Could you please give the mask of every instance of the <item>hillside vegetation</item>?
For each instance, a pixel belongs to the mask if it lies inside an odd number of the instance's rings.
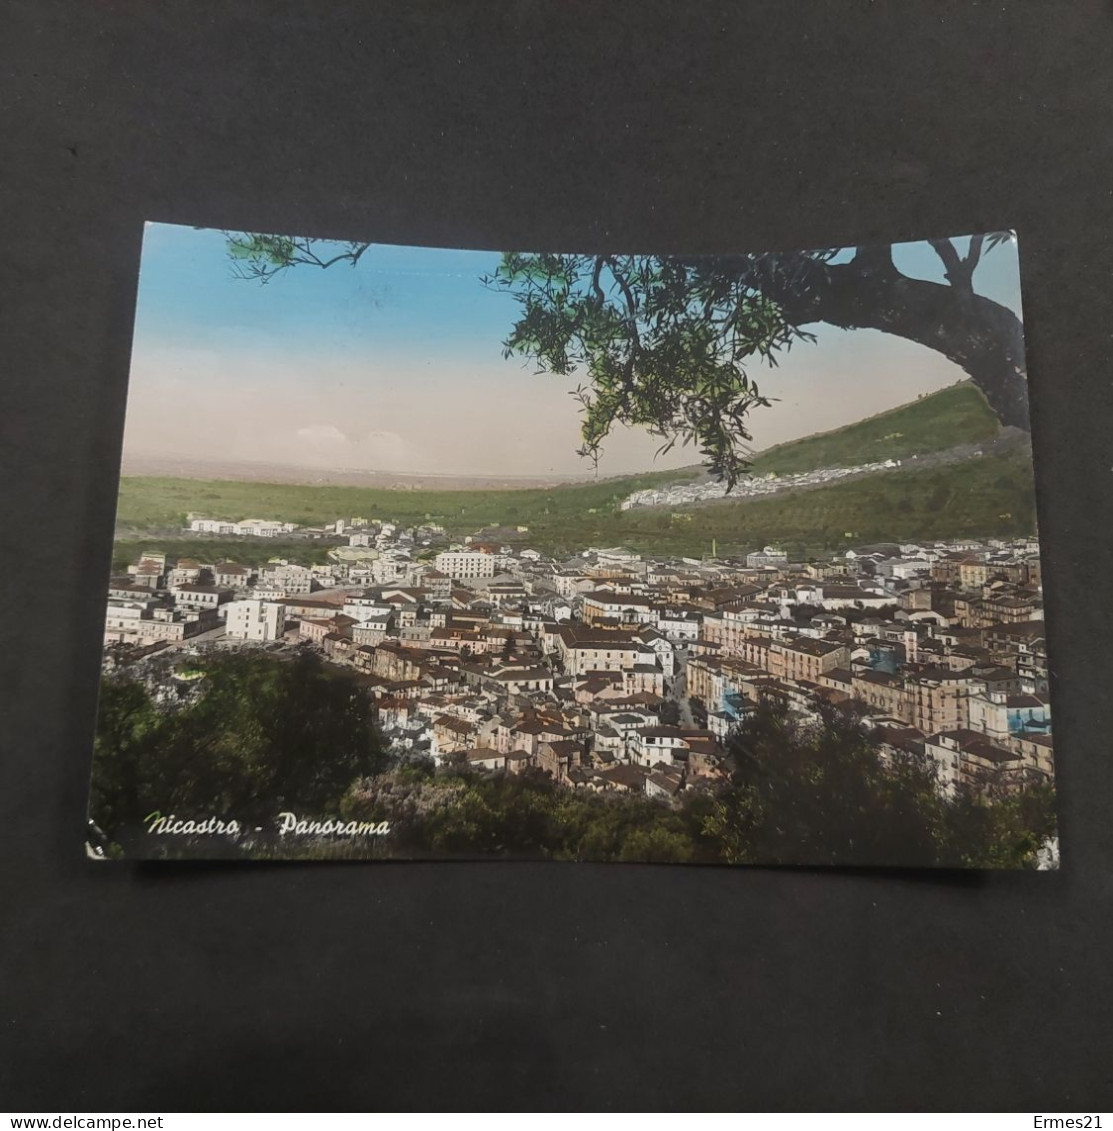
[[[306,652],[288,660],[249,652],[198,657],[191,665],[205,679],[201,696],[170,711],[153,699],[147,686],[126,674],[102,680],[92,777],[91,814],[111,856],[262,858],[474,858],[1008,868],[1034,867],[1038,849],[1055,830],[1054,794],[1047,786],[990,804],[964,791],[955,799],[940,798],[932,772],[907,761],[882,762],[877,739],[849,718],[827,709],[817,728],[794,719],[786,703],[767,698],[727,740],[736,771],[712,790],[686,790],[672,807],[643,796],[610,795],[562,787],[536,768],[517,775],[469,769],[459,755],[437,770],[430,761],[402,764],[386,749],[358,677]],[[278,840],[273,818],[292,803],[305,818],[389,824],[386,838]],[[150,836],[150,813],[229,814],[258,836]],[[165,686],[171,660],[157,678]]]
[[[944,540],[959,537],[1015,537],[1031,535],[1036,529],[1034,483],[1030,458],[1023,448],[1003,454],[988,455],[936,469],[902,470],[864,477],[818,489],[795,491],[749,501],[729,501],[682,510],[648,509],[625,511],[610,523],[609,541],[647,552],[696,556],[710,552],[714,538],[719,556],[735,555],[769,544],[783,545],[797,557],[816,551],[893,540]]]
[[[569,499],[529,513],[495,499],[483,513],[483,521],[517,522],[526,517],[531,527],[524,541],[541,551],[558,555],[575,553],[588,547],[622,545],[655,555],[698,556],[711,553],[713,540],[719,556],[736,555],[773,542],[800,552],[811,552],[885,540],[947,539],[957,537],[1010,537],[1028,535],[1035,531],[1034,481],[1028,452],[1022,448],[935,469],[900,470],[812,490],[791,492],[766,498],[671,510],[664,508],[617,511],[614,505],[592,511],[575,507]],[[287,540],[166,538],[146,536],[119,539],[113,556],[117,568],[134,559],[142,548],[160,548],[169,554],[226,558],[248,562],[277,555],[308,563],[323,559],[324,545]],[[452,536],[471,532],[481,525],[478,509],[444,522]],[[394,511],[382,513],[384,517],[401,517]]]
[[[991,439],[1001,431],[1000,424],[979,390],[971,382],[962,382],[908,404],[829,432],[820,433],[768,449],[754,457],[753,466],[754,473],[796,473],[821,468],[853,466],[890,459],[901,459]]]
[[[201,554],[253,563],[277,555],[308,563],[324,559],[328,546],[296,540],[192,539],[179,534],[188,513],[233,520],[260,516],[309,526],[352,515],[411,524],[428,521],[442,524],[452,539],[491,525],[528,527],[522,541],[544,552],[562,556],[591,547],[622,545],[656,555],[699,556],[712,552],[732,556],[771,542],[808,553],[875,541],[1020,536],[1035,531],[1034,485],[1028,445],[1020,444],[938,467],[907,467],[814,489],[693,506],[619,509],[619,503],[634,491],[691,481],[703,474],[697,467],[550,488],[434,491],[144,477],[121,480],[115,559],[117,568],[143,548],[158,546],[170,554]],[[1002,431],[978,390],[964,382],[887,413],[769,450],[756,458],[754,471],[786,473],[828,466],[852,466],[889,458],[902,459],[991,440]]]
[[[207,480],[155,477],[126,477],[121,479],[117,515],[118,533],[181,529],[189,512],[202,517],[233,520],[257,517],[315,526],[336,518],[357,516],[403,523],[437,522],[450,530],[469,532],[486,525],[530,525],[544,518],[554,520],[613,511],[633,491],[692,481],[700,475],[700,468],[686,468],[565,486],[520,489],[440,491],[285,484],[232,480]]]

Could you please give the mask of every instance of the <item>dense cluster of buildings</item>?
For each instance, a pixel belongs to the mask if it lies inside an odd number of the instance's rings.
[[[888,459],[856,466],[817,469],[794,473],[754,475],[740,480],[731,487],[726,482],[709,479],[687,484],[678,484],[634,492],[621,502],[620,509],[627,510],[639,507],[676,506],[725,498],[729,494],[731,498],[757,497],[794,489],[829,485],[848,478],[899,468],[903,461]]]
[[[229,521],[200,518],[191,518],[187,528],[190,533],[273,538],[298,530],[297,524],[273,520],[249,519],[238,521]]]
[[[381,729],[396,749],[513,773],[536,767],[570,788],[630,792],[668,799],[723,778],[732,769],[726,742],[731,728],[768,695],[778,695],[801,719],[818,718],[823,703],[852,713],[877,736],[885,758],[918,757],[935,763],[940,790],[1014,791],[1052,779],[1053,760],[1038,546],[1034,540],[875,545],[812,562],[793,562],[775,546],[735,560],[663,560],[620,549],[596,549],[557,561],[529,547],[522,528],[484,529],[462,543],[449,543],[440,527],[340,520],[326,529],[349,537],[319,566],[274,559],[261,567],[167,557],[152,550],[111,583],[106,618],[106,663],[132,663],[169,648],[262,645],[279,652],[305,645],[351,669],[375,704]]]

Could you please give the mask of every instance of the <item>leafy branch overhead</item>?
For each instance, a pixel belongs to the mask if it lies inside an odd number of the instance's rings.
[[[583,408],[581,455],[597,463],[604,440],[617,424],[645,428],[663,440],[661,454],[679,443],[695,445],[712,474],[733,484],[748,466],[745,446],[751,439],[746,417],[754,408],[769,405],[747,368],[755,359],[775,366],[778,352],[812,336],[786,320],[778,304],[715,266],[715,261],[635,256],[528,255],[507,253],[494,275],[482,279],[487,286],[512,293],[520,306],[520,315],[505,343],[504,355],[533,359],[540,370],[562,376],[583,373],[588,380],[573,392]]]
[[[370,245],[366,242],[348,242],[340,245],[312,238],[255,233],[225,232],[227,250],[235,277],[265,284],[292,267],[302,265],[325,268],[344,261],[354,268]],[[315,247],[327,242],[332,250],[339,246],[341,250],[323,258],[316,253]]]
[[[695,446],[711,474],[732,486],[749,469],[749,413],[772,404],[751,375],[754,364],[776,366],[779,355],[798,341],[816,340],[806,327],[821,323],[845,329],[876,329],[928,347],[960,366],[981,390],[1002,424],[1029,429],[1022,326],[1014,311],[974,292],[973,273],[984,255],[1013,236],[1002,231],[961,240],[927,241],[943,265],[944,284],[905,276],[893,263],[893,245],[770,254],[688,257],[506,253],[483,285],[514,297],[520,312],[503,344],[504,356],[532,360],[539,372],[584,378],[573,392],[582,409],[580,455],[597,463],[605,440],[618,425],[644,428],[662,439],[662,454],[678,443]],[[293,266],[357,265],[369,243],[328,244],[329,254],[318,254],[318,240],[271,235],[225,233],[236,276],[266,283]]]

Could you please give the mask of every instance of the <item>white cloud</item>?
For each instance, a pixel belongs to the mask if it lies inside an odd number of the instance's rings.
[[[348,444],[348,439],[340,429],[332,425],[318,424],[301,428],[296,431],[296,436],[303,447],[307,447],[313,450],[335,450]]]

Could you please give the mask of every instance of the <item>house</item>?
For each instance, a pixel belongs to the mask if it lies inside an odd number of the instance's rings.
[[[322,644],[326,656],[337,662],[352,660],[358,649],[350,637],[343,632],[331,631],[324,636]]]
[[[788,565],[788,556],[786,552],[767,545],[762,551],[752,552],[746,555],[746,564],[749,569],[766,568],[782,569]]]
[[[431,753],[435,761],[442,762],[445,754],[462,752],[471,749],[475,750],[476,725],[453,715],[443,715],[433,720]]]
[[[534,758],[524,750],[510,750],[505,757],[505,767],[508,773],[519,774],[534,767]]]
[[[547,668],[533,667],[529,668],[507,667],[486,673],[483,677],[483,682],[505,695],[518,695],[528,692],[552,692],[554,685],[554,676]]]
[[[645,792],[648,797],[669,801],[673,800],[680,791],[683,784],[683,773],[675,768],[670,767],[653,770],[645,780],[644,787]]]
[[[845,667],[849,662],[850,656],[849,648],[842,642],[802,637],[772,642],[768,649],[768,664],[770,673],[784,679],[817,683],[825,672]]]
[[[507,756],[496,750],[480,747],[463,752],[468,767],[489,770],[504,770],[507,766]]]
[[[599,590],[583,596],[582,616],[585,624],[592,625],[602,620],[614,619],[618,623],[629,625],[654,624],[657,616],[649,597],[631,594],[622,594],[607,590]]]
[[[200,533],[230,535],[236,533],[236,524],[232,521],[198,518],[190,520],[188,528],[192,533]]]
[[[614,630],[593,629],[575,625],[561,625],[556,632],[557,649],[567,675],[577,676],[586,672],[617,671],[633,667],[644,645],[635,641],[632,634]]]
[[[571,739],[557,739],[540,742],[533,764],[559,782],[566,782],[572,769],[581,765],[583,760],[583,745]]]
[[[937,768],[939,790],[946,795],[953,795],[959,788],[964,787],[983,793],[996,789],[1013,792],[1025,785],[1023,758],[1020,753],[995,743],[984,735],[964,727],[931,735],[924,742],[925,753],[934,760]]]
[[[468,551],[455,551],[439,553],[435,559],[435,570],[453,580],[495,577],[498,565],[498,557],[495,553]]]
[[[273,563],[259,570],[259,583],[281,590],[285,596],[307,595],[312,591],[314,579],[312,570],[306,567],[285,563]]]
[[[418,679],[422,675],[423,665],[429,661],[429,652],[410,648],[387,641],[376,647],[372,668],[372,673],[393,681],[405,681]]]
[[[215,585],[221,588],[235,590],[246,588],[251,578],[252,571],[246,567],[230,562],[221,562],[213,566],[212,572]]]
[[[337,634],[345,637],[352,638],[353,620],[340,613],[330,618],[302,618],[299,625],[298,636],[324,648],[325,638],[330,634]]]
[[[159,551],[143,551],[136,565],[128,565],[127,573],[131,575],[136,586],[147,589],[156,589],[161,587],[166,571],[166,554]]]
[[[644,793],[646,789],[645,783],[649,775],[649,771],[637,766],[629,765],[619,765],[598,771],[597,777],[601,788],[621,792]]]
[[[665,693],[665,681],[664,674],[655,663],[636,663],[631,668],[627,668],[622,671],[622,695],[627,697],[641,693],[646,693],[663,698]]]
[[[227,638],[263,642],[268,642],[281,639],[285,630],[285,606],[280,603],[256,600],[240,600],[224,604],[225,630]]]
[[[1018,735],[1050,734],[1051,728],[1050,706],[1044,699],[1030,694],[1010,694],[1003,690],[987,689],[983,693],[971,695],[968,704],[970,729],[980,732],[997,741],[1002,741]]]
[[[686,763],[689,750],[695,745],[704,748],[716,746],[716,736],[709,730],[697,730],[665,725],[638,728],[630,737],[629,754],[635,763],[648,768],[656,767],[660,762],[670,766],[679,763]]]
[[[386,640],[394,622],[391,614],[358,618],[354,623],[349,620],[351,624],[351,634],[354,641],[361,646],[375,646]]]
[[[231,600],[233,595],[231,591],[214,586],[186,582],[173,585],[170,589],[171,596],[178,607],[184,608],[217,610],[218,606]]]

